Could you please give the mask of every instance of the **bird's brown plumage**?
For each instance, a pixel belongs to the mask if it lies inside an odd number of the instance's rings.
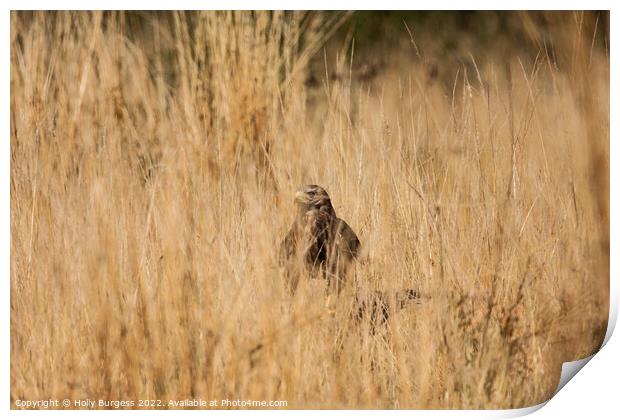
[[[289,286],[293,292],[296,289],[300,274],[299,270],[304,270],[314,277],[322,277],[327,280],[326,285],[329,291],[340,291],[342,287],[351,263],[358,257],[361,246],[359,239],[350,226],[343,220],[337,217],[328,194],[322,187],[315,185],[307,185],[296,191],[295,202],[297,208],[296,218],[280,247],[280,261],[287,269],[287,276],[289,280]]]
[[[280,262],[285,268],[285,273],[290,291],[295,291],[303,271],[311,277],[326,279],[325,285],[328,293],[341,291],[352,263],[358,259],[361,247],[360,240],[350,226],[343,220],[337,217],[328,194],[324,189],[316,185],[306,185],[298,190],[295,195],[296,215],[294,222],[280,246]],[[394,293],[373,290],[361,291],[355,287],[353,303],[354,307],[352,312],[353,318],[359,322],[368,317],[372,335],[378,326],[386,324],[391,314],[401,310],[411,302],[420,303],[420,294],[415,289],[404,289]]]

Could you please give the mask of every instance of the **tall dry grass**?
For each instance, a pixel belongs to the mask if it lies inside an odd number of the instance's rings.
[[[133,37],[124,13],[11,13],[11,400],[59,398],[128,399],[227,399],[288,400],[288,408],[498,408],[534,405],[549,397],[557,384],[561,362],[589,355],[599,347],[606,328],[608,297],[609,60],[605,52],[592,47],[593,26],[578,12],[556,23],[567,60],[544,51],[530,57],[478,53],[458,68],[443,68],[454,82],[448,87],[430,77],[426,67],[432,58],[418,39],[416,53],[394,51],[387,55],[392,64],[369,85],[352,80],[352,57],[339,56],[336,65],[346,77],[326,77],[314,94],[302,83],[309,63],[339,23],[342,16],[268,13],[178,13],[151,18],[144,37]],[[306,279],[294,297],[289,296],[276,263],[276,248],[293,217],[292,190],[301,183],[320,183],[331,195],[337,212],[358,232],[366,252],[354,275],[361,290],[417,288],[426,299],[402,311],[378,334],[350,321],[351,296],[343,292],[333,315],[327,311],[317,280]]]

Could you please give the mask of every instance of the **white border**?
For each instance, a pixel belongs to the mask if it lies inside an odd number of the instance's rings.
[[[385,0],[379,4],[366,1],[297,1],[294,5],[289,1],[255,1],[201,2],[181,0],[173,2],[147,1],[108,1],[57,1],[52,4],[45,1],[7,1],[1,30],[3,41],[0,47],[5,64],[0,70],[5,91],[1,117],[3,138],[0,168],[0,186],[4,200],[0,210],[1,217],[2,249],[0,264],[4,273],[3,311],[1,317],[5,340],[0,348],[2,363],[1,397],[5,411],[10,407],[10,376],[9,372],[10,336],[9,326],[10,312],[10,169],[9,113],[10,107],[10,62],[9,49],[11,9],[194,9],[198,8],[257,9],[283,9],[356,10],[369,9],[380,5],[382,9],[403,9],[414,8],[420,10],[494,9],[498,10],[547,9],[563,10],[580,9],[611,9],[611,128],[611,139],[618,139],[617,123],[618,119],[617,94],[618,61],[617,32],[619,21],[612,1],[511,1],[469,1],[465,3],[457,1],[412,2]],[[617,384],[620,362],[618,357],[620,346],[617,338],[609,340],[617,321],[618,305],[618,261],[612,257],[618,255],[617,239],[620,233],[617,222],[611,217],[610,226],[611,250],[610,318],[603,351],[591,358],[592,362],[585,368],[578,381],[573,381],[547,404],[546,408],[537,412],[535,418],[582,418],[596,413],[596,417],[608,417],[610,413],[618,412]],[[537,410],[546,404],[517,410],[495,411],[380,411],[381,415],[409,418],[504,418],[524,415]],[[237,418],[252,416],[268,418],[291,416],[291,411],[187,411],[182,414],[189,417]],[[611,179],[610,214],[618,214],[618,152],[616,143],[611,141]],[[294,411],[295,417],[308,418],[333,414],[352,418],[377,416],[378,411],[326,411]],[[43,416],[55,418],[81,417],[86,413],[71,411],[54,411],[38,412],[13,410],[9,415],[29,418]],[[146,411],[114,411],[114,416],[151,417],[153,413]],[[96,417],[107,417],[111,412],[95,411],[87,414]],[[175,417],[180,413],[170,412],[158,412],[163,417]]]

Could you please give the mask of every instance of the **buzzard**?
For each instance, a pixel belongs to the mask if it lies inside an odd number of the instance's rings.
[[[295,195],[296,213],[295,219],[286,236],[281,243],[279,253],[280,264],[285,267],[288,286],[291,293],[295,293],[302,271],[312,277],[325,279],[326,290],[329,295],[335,291],[337,295],[343,288],[347,273],[353,262],[358,259],[361,247],[360,241],[350,226],[343,220],[337,217],[328,194],[323,188],[317,185],[306,185],[297,190]],[[373,335],[376,326],[384,324],[389,320],[391,313],[395,313],[412,303],[420,303],[421,296],[415,289],[403,289],[394,293],[372,290],[355,290],[354,295],[352,317],[359,322],[368,317]]]
[[[305,270],[311,277],[320,277],[325,279],[328,292],[341,292],[347,272],[352,262],[358,258],[361,246],[359,239],[350,226],[343,220],[337,217],[328,194],[323,188],[317,185],[305,185],[296,191],[295,197],[296,211],[296,217],[289,231],[280,246],[280,262],[287,267],[287,276],[291,292],[295,292],[299,279],[300,271]]]

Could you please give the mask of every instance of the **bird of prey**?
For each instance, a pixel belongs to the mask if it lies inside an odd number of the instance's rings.
[[[287,276],[291,293],[296,289],[301,271],[305,271],[312,277],[321,277],[325,279],[328,292],[341,292],[350,265],[359,255],[361,246],[360,241],[350,226],[343,220],[337,217],[328,194],[323,188],[317,185],[305,185],[297,190],[295,195],[296,217],[289,231],[281,244],[279,256],[280,261],[287,269]]]
[[[358,259],[361,248],[360,240],[350,226],[343,220],[337,217],[328,194],[323,188],[317,185],[305,185],[297,190],[295,195],[296,213],[295,219],[286,236],[281,243],[279,253],[279,261],[285,268],[285,273],[290,292],[294,294],[303,271],[313,278],[319,277],[326,280],[325,284],[328,295],[334,293],[339,294],[343,287],[349,267]],[[376,327],[386,324],[390,316],[412,303],[421,303],[420,293],[413,289],[403,289],[396,292],[386,292],[375,290],[361,290],[356,285],[351,316],[359,323],[367,317],[373,335]]]

